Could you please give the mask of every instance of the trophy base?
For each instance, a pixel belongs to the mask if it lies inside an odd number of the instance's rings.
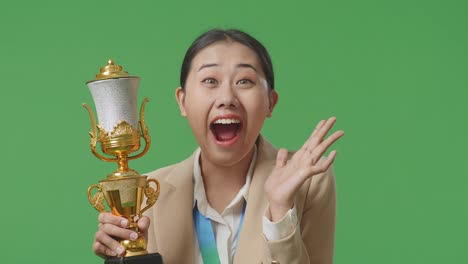
[[[128,257],[112,257],[108,258],[105,260],[105,264],[163,264],[162,257],[159,253],[150,253],[152,254],[147,254],[143,255]]]

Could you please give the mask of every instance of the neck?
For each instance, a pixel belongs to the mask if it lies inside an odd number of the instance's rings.
[[[243,159],[236,163],[228,166],[225,166],[214,164],[207,160],[201,155],[200,162],[201,169],[206,195],[208,201],[213,208],[221,214],[224,210],[234,198],[243,186],[245,185],[247,173],[254,154],[254,147]]]

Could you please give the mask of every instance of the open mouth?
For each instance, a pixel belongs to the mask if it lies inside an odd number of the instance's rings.
[[[217,141],[222,142],[228,142],[236,138],[238,135],[241,129],[241,122],[239,119],[235,118],[222,118],[215,120],[210,126],[210,128]]]

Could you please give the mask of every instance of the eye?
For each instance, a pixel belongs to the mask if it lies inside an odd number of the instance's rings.
[[[248,79],[243,79],[239,80],[236,84],[242,84],[240,85],[250,84],[254,84],[254,82],[252,80]]]
[[[202,84],[203,84],[208,87],[215,87],[218,83],[218,81],[216,79],[212,78],[207,78],[202,80]]]

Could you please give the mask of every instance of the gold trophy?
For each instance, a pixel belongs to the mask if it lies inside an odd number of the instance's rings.
[[[138,87],[140,78],[135,76],[131,76],[110,59],[107,65],[101,68],[95,79],[86,83],[92,94],[98,117],[99,124],[97,125],[93,112],[87,104],[83,104],[89,114],[91,123],[90,142],[91,151],[98,158],[107,162],[117,162],[118,166],[117,170],[108,175],[106,179],[102,180],[88,188],[88,198],[92,206],[100,212],[105,212],[104,198],[111,211],[115,215],[127,218],[129,222],[128,228],[139,234],[136,240],[123,240],[119,242],[126,250],[125,258],[108,258],[104,263],[162,263],[162,258],[158,253],[148,254],[146,247],[146,241],[138,229],[135,217],[141,218],[142,213],[154,205],[159,195],[160,189],[159,181],[152,179],[147,179],[147,176],[142,176],[128,167],[128,161],[142,157],[148,150],[150,146],[150,138],[144,117],[144,109],[148,99],[144,99],[141,105],[139,114],[140,120],[138,121],[136,104]],[[139,150],[141,136],[145,142],[145,147],[140,153],[130,156],[130,154]],[[96,148],[98,141],[101,145],[101,150],[105,155],[101,154]],[[146,197],[146,205],[142,208],[143,198]]]

